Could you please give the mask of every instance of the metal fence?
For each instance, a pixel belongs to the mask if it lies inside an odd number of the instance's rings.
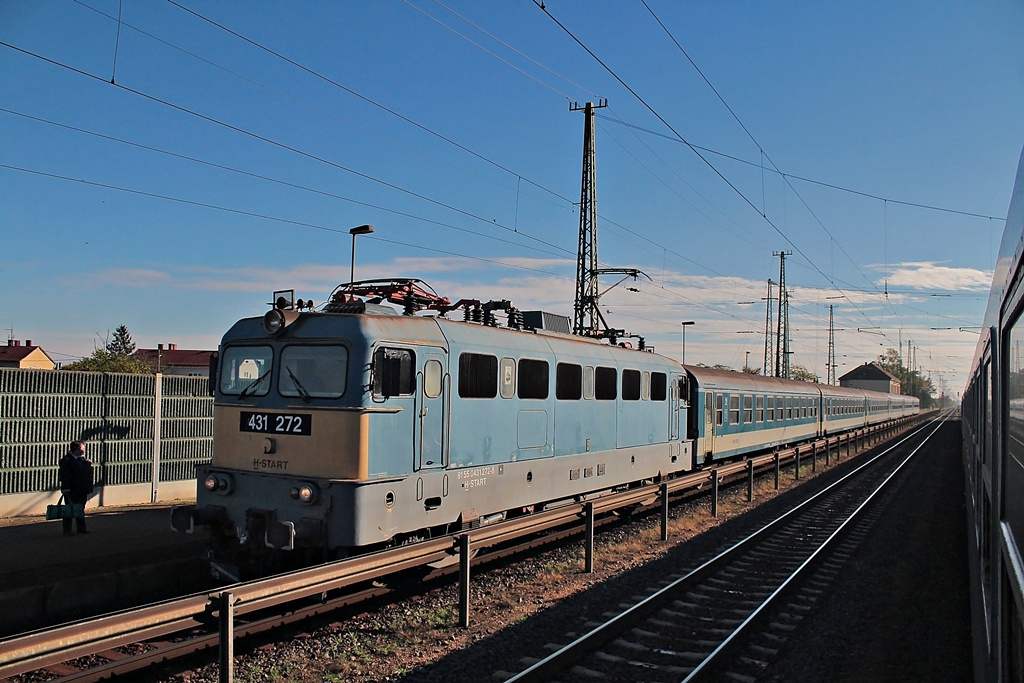
[[[158,483],[193,480],[196,465],[209,461],[212,455],[213,399],[207,393],[207,378],[174,376],[10,369],[0,369],[0,497],[57,490],[58,461],[73,440],[86,441],[87,455],[93,462],[96,488],[150,483],[155,501]]]

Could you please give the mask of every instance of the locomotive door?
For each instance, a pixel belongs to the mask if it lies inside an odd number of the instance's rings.
[[[420,354],[422,365],[417,369],[418,381],[417,410],[415,432],[415,451],[416,457],[415,470],[439,468],[446,466],[446,411],[448,375],[445,371],[445,357],[441,351],[425,350]]]

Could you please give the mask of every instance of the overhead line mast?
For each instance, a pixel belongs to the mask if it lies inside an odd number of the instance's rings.
[[[599,313],[597,302],[599,292],[598,269],[597,216],[596,160],[594,125],[594,109],[608,106],[605,98],[596,104],[588,101],[583,108],[574,102],[570,107],[570,111],[584,111],[585,120],[581,190],[578,255],[576,273],[576,293],[574,305],[574,318],[573,333],[577,335],[591,335],[597,332]]]
[[[780,256],[779,306],[778,323],[776,333],[776,343],[775,376],[790,379],[790,355],[789,302],[789,297],[785,279],[785,256],[792,255],[791,251],[773,252],[773,256]]]
[[[769,278],[767,282],[765,337],[765,341],[764,358],[762,368],[762,374],[769,377],[774,376],[773,370],[774,362],[774,346],[772,340],[773,300],[772,289],[773,281]]]

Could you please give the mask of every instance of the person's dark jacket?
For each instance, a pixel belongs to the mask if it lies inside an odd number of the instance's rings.
[[[93,470],[91,462],[83,457],[77,458],[70,452],[63,456],[59,462],[59,478],[61,491],[67,491],[67,497],[73,502],[84,502],[93,489]]]

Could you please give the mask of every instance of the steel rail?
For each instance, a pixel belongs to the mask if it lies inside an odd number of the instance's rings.
[[[704,563],[628,609],[508,679],[505,683],[521,683],[550,680],[552,676],[565,669],[568,664],[597,649],[605,642],[618,635],[631,625],[659,608],[663,597],[676,591],[679,587],[711,572],[739,549],[764,537],[819,499],[849,480],[890,452],[923,431],[928,426],[927,423],[875,455],[836,481]],[[774,455],[762,456],[774,463]]]
[[[647,503],[660,496],[659,487],[665,485],[669,494],[701,486],[715,476],[722,477],[746,471],[749,466],[745,460],[685,475],[654,485],[581,499],[565,506],[422,542],[316,566],[249,582],[245,582],[142,607],[118,612],[0,640],[0,679],[80,657],[95,654],[135,642],[157,638],[213,623],[218,613],[216,601],[223,590],[230,590],[235,596],[235,614],[241,616],[301,599],[324,595],[330,591],[449,558],[456,550],[456,539],[461,535],[469,535],[473,548],[486,549],[526,535],[548,531],[578,519],[585,513],[584,499],[594,503],[595,514]],[[884,424],[847,432],[855,439],[892,425]],[[750,458],[758,468],[776,461],[775,453]],[[780,461],[793,459],[796,448],[778,452]]]

